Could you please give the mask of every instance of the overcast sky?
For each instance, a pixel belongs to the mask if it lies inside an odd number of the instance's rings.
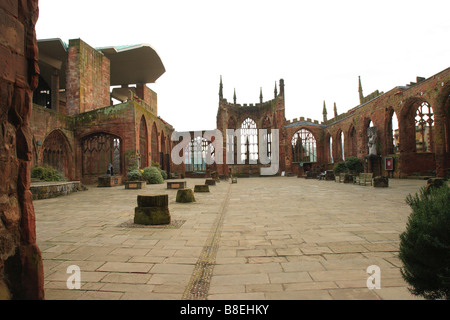
[[[273,98],[275,82],[285,79],[286,116],[288,120],[302,116],[322,121],[323,100],[327,104],[329,119],[333,114],[333,103],[337,104],[338,113],[345,112],[359,104],[357,76],[361,76],[364,94],[368,95],[375,90],[386,91],[415,80],[417,76],[428,78],[450,66],[450,0],[444,0],[388,0],[369,1],[338,0],[307,1],[281,0],[274,1],[256,0],[158,0],[79,0],[75,1],[39,0],[40,14],[36,29],[38,39],[59,38],[64,41],[80,38],[93,47],[128,45],[144,43],[151,45],[160,56],[167,71],[155,83],[147,85],[158,93],[158,114],[180,131],[189,130],[215,129],[220,76],[223,76],[224,98],[233,101],[233,90],[236,89],[237,104],[259,103],[260,87],[265,101]]]

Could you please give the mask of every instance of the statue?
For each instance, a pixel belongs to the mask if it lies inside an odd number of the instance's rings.
[[[114,175],[114,171],[113,166],[111,163],[108,163],[107,168],[107,175],[113,176]]]
[[[377,155],[376,142],[377,136],[376,127],[369,127],[367,130],[368,141],[369,155],[370,156],[375,156]]]

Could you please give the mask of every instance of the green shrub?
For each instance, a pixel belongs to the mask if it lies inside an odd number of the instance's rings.
[[[38,179],[44,181],[66,181],[66,179],[63,174],[59,171],[50,166],[46,165],[44,166],[35,166],[31,171],[31,177],[35,179]]]
[[[344,161],[343,161],[336,163],[334,166],[334,172],[337,173],[342,173],[347,171],[347,167]]]
[[[159,168],[152,166],[150,167],[148,167],[144,168],[142,175],[145,181],[146,180],[148,184],[160,184],[164,183],[164,180],[160,172]]]
[[[138,169],[134,169],[127,172],[127,180],[130,181],[139,181],[143,179],[141,171]]]
[[[403,278],[413,287],[409,289],[412,294],[422,296],[427,299],[450,299],[450,189],[446,183],[442,187],[429,190],[429,192],[423,187],[418,195],[417,192],[414,196],[408,195],[406,201],[413,211],[408,219],[406,231],[400,235],[400,250],[399,257],[403,264],[401,271]]]
[[[159,169],[160,172],[162,177],[163,177],[164,181],[165,179],[166,181],[168,176],[166,171],[161,169]]]
[[[346,166],[349,171],[355,173],[359,173],[364,172],[364,166],[362,160],[356,157],[348,157],[347,159],[346,157],[345,164]]]

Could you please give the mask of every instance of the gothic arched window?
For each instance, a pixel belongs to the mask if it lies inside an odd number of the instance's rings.
[[[314,136],[310,131],[305,129],[301,129],[295,133],[291,141],[293,154],[292,162],[317,162],[317,155],[316,140]]]
[[[258,160],[258,133],[257,126],[254,120],[248,118],[241,124],[241,160],[244,162],[248,162],[248,160],[255,162]],[[247,160],[247,154],[249,158]]]

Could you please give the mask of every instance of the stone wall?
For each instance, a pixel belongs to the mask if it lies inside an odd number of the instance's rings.
[[[32,135],[30,125],[30,118],[32,110],[32,94],[38,83],[39,68],[38,63],[38,50],[36,40],[35,27],[38,17],[38,0],[8,0],[0,2],[0,143],[0,170],[2,177],[0,189],[0,299],[44,299],[44,278],[41,254],[36,242],[35,214],[30,189],[32,157]]]
[[[67,81],[66,89],[67,111],[67,115],[74,115],[110,105],[110,61],[100,52],[91,47],[80,39],[73,39],[69,41]]]

